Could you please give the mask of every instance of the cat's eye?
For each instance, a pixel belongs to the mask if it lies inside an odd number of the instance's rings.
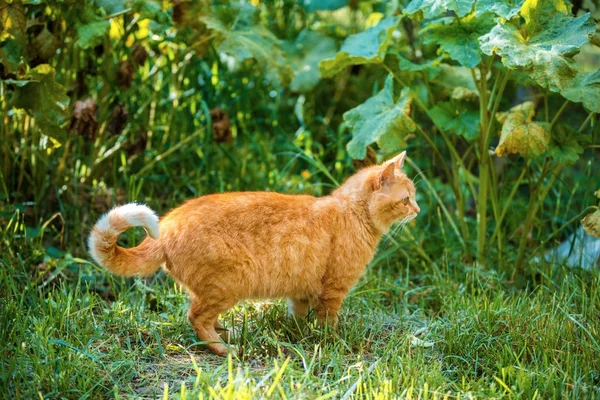
[[[407,197],[402,200],[402,201],[404,205],[408,205],[410,200],[410,199],[411,198]]]

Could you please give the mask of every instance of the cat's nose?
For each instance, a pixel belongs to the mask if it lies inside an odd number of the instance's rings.
[[[417,214],[420,212],[420,208],[417,204],[416,201],[412,200],[411,199],[411,204],[413,208]]]

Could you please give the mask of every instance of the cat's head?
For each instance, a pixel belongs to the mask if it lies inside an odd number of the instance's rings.
[[[375,226],[382,232],[387,232],[393,223],[402,222],[407,222],[415,218],[419,214],[420,209],[416,201],[416,191],[414,183],[402,170],[406,154],[406,150],[395,157],[380,164],[363,169],[344,183],[340,188],[339,192],[366,204],[369,216]]]

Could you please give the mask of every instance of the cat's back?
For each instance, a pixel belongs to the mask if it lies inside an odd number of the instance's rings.
[[[220,194],[212,194],[199,197],[187,201],[164,216],[161,222],[161,228],[169,228],[175,224],[180,228],[185,225],[192,225],[196,227],[204,227],[212,229],[222,229],[233,233],[238,230],[262,231],[270,227],[277,227],[281,228],[288,225],[290,229],[303,227],[308,224],[313,226],[321,222],[315,206],[318,198],[307,195],[290,195],[273,192],[231,192]]]

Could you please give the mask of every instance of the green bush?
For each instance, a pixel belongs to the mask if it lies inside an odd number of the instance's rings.
[[[590,163],[598,149],[596,116],[600,109],[600,76],[596,29],[597,8],[587,1],[574,16],[571,4],[562,0],[543,1],[425,0],[395,3],[326,1],[314,2],[268,1],[264,3],[188,1],[159,2],[130,0],[125,2],[3,1],[1,7],[2,33],[0,52],[3,121],[2,138],[2,200],[11,205],[33,202],[34,226],[58,211],[70,213],[68,203],[84,206],[108,195],[114,201],[161,197],[161,208],[168,208],[185,198],[216,190],[263,189],[322,192],[323,185],[335,185],[351,172],[350,158],[368,163],[367,152],[381,159],[406,147],[426,187],[421,199],[437,232],[448,228],[449,241],[459,246],[466,257],[518,274],[531,252],[593,206],[591,185],[598,185],[598,174]],[[173,177],[185,190],[169,201],[157,194]],[[326,181],[311,189],[296,188],[303,176],[323,175]],[[279,182],[279,173],[290,169],[299,177],[288,183]]]

